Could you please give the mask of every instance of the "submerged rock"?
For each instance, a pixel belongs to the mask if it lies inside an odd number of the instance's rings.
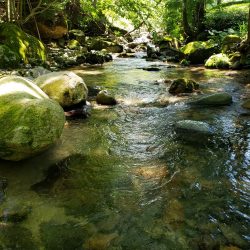
[[[5,191],[8,185],[8,180],[6,178],[2,177],[0,177],[0,205],[2,201],[3,203],[3,201],[5,197]]]
[[[63,108],[67,107],[86,101],[88,93],[88,90],[82,78],[78,76],[74,73],[69,71],[64,71],[60,72],[54,72],[40,76],[35,81],[38,86],[52,99],[58,102]]]
[[[57,223],[53,220],[51,221],[42,223],[40,226],[40,231],[41,239],[44,245],[44,249],[80,249],[78,250],[83,249],[82,247],[84,240],[86,236],[85,235],[86,232],[84,227],[79,223],[72,222],[70,221],[62,224],[58,223]]]
[[[11,205],[12,204],[7,204],[3,207],[1,207],[0,212],[0,220],[1,222],[5,222],[18,223],[23,221],[27,219],[28,216],[31,212],[31,206],[23,204]]]
[[[243,108],[250,109],[250,99],[248,99],[244,101],[242,105]]]
[[[1,227],[0,240],[0,249],[25,249],[34,250],[39,249],[39,248],[36,243],[30,230],[25,227],[21,227],[21,226],[17,224],[12,224],[14,225],[10,225],[3,227]]]
[[[178,121],[175,125],[176,128],[178,132],[189,133],[191,137],[191,133],[212,134],[212,130],[210,126],[206,122],[190,120],[181,120],[183,121]]]
[[[30,80],[16,76],[7,76],[0,79],[0,122],[1,126],[0,133],[0,158],[8,160],[16,161],[30,157],[46,149],[56,141],[61,135],[64,126],[65,118],[63,110],[56,102],[52,100],[39,88]]]
[[[209,138],[213,135],[213,130],[210,125],[205,122],[201,121],[187,120],[181,120],[183,121],[178,121],[175,125],[175,127],[178,137],[187,142],[194,143],[202,144],[207,142]]]
[[[191,93],[199,88],[199,84],[192,80],[183,78],[181,78],[173,81],[169,89],[169,93],[173,94],[174,95],[182,93]]]
[[[99,92],[96,97],[96,101],[98,104],[105,105],[116,105],[117,103],[117,102],[114,97],[113,97],[105,90],[103,90]]]
[[[39,182],[31,186],[31,190],[33,190],[39,194],[48,194],[53,188],[56,183],[66,177],[70,174],[70,165],[76,162],[81,162],[85,160],[84,156],[80,154],[77,154],[66,157],[57,163],[52,165],[44,172],[45,178]]]
[[[230,94],[223,92],[219,93],[217,93],[208,95],[200,98],[190,103],[191,105],[204,106],[219,106],[230,105],[232,102],[232,97]]]
[[[205,66],[205,67],[210,68],[224,69],[228,69],[231,64],[229,59],[227,55],[221,53],[219,54],[213,55],[206,61]]]

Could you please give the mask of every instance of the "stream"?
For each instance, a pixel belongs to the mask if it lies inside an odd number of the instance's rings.
[[[238,73],[215,70],[207,70],[201,67],[185,68],[158,62],[148,62],[141,58],[117,59],[102,66],[78,67],[71,69],[83,77],[88,86],[100,86],[110,91],[120,103],[112,107],[94,105],[91,116],[84,120],[68,120],[61,138],[56,145],[40,155],[28,160],[17,162],[0,161],[0,208],[4,210],[4,216],[0,217],[0,249],[58,249],[121,250],[161,250],[204,249],[233,250],[250,248],[250,116],[239,115],[244,111],[240,105],[240,99],[245,90]],[[174,79],[182,77],[190,78],[199,83],[202,92],[211,93],[222,91],[230,93],[233,97],[233,104],[229,106],[202,108],[192,107],[187,103],[196,95],[178,97],[168,94],[169,84],[160,79]],[[181,140],[177,135],[173,124],[184,119],[205,121],[213,127],[216,135],[209,143]],[[142,70],[152,65],[161,68],[157,72]],[[5,187],[1,193],[1,179],[6,180]]]

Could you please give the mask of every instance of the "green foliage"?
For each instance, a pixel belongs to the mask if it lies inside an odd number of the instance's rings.
[[[233,5],[222,8],[220,6],[212,9],[206,14],[206,19],[205,23],[208,30],[212,30],[223,31],[228,29],[232,29],[239,30],[242,24],[247,23],[248,17],[248,4],[237,4]],[[241,31],[242,33],[242,28]]]
[[[4,23],[0,25],[0,31],[1,43],[6,47],[8,47],[9,51],[8,54],[7,52],[7,48],[3,49],[9,56],[11,53],[13,57],[13,63],[15,64],[20,60],[21,60],[26,64],[28,63],[43,62],[47,59],[46,58],[45,48],[41,41],[40,41],[36,38],[24,32],[17,26],[13,24],[5,23]],[[0,66],[3,67],[5,66],[4,64]],[[8,65],[9,63],[6,66],[10,66],[12,65]],[[13,65],[13,67],[15,66],[17,65]]]

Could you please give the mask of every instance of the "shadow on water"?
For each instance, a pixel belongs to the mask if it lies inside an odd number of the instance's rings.
[[[91,117],[86,120],[73,120],[67,122],[61,139],[56,145],[41,155],[28,160],[16,163],[0,161],[0,249],[46,249],[166,249],[170,250],[183,249],[249,249],[250,237],[249,197],[250,179],[250,127],[248,117],[239,117],[240,104],[239,100],[243,90],[241,83],[235,78],[225,75],[225,71],[209,71],[202,68],[165,68],[161,64],[161,70],[156,72],[143,71],[141,68],[158,64],[139,59],[118,59],[104,67],[82,68],[73,69],[83,76],[88,86],[99,86],[109,89],[117,98],[120,104],[111,108],[96,106]],[[173,79],[179,77],[189,77],[199,82],[203,92],[227,91],[233,95],[234,105],[217,108],[193,108],[188,105],[189,97],[172,97],[167,93],[168,83],[164,83],[161,79]],[[214,134],[207,138],[191,134],[186,137],[179,137],[174,126],[176,122],[185,119],[205,121],[213,128]],[[159,98],[165,99],[165,104],[159,103]],[[18,222],[10,220],[18,217]]]

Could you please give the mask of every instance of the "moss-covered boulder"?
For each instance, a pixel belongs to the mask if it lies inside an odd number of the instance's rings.
[[[241,38],[239,36],[235,35],[231,35],[233,34],[225,36],[222,42],[222,51],[223,53],[230,52],[234,52],[236,51],[238,47],[241,42]]]
[[[8,46],[4,45],[0,45],[0,68],[12,68],[16,66],[21,62],[21,58],[20,55],[11,50]]]
[[[169,93],[173,94],[174,95],[182,93],[191,93],[199,88],[199,84],[189,79],[181,78],[173,81],[169,89]]]
[[[82,78],[78,76],[74,73],[69,71],[63,71],[61,72],[54,72],[39,76],[35,81],[36,84],[52,99],[56,101],[64,108],[72,106],[76,104],[85,102],[87,98],[88,92],[87,86],[85,84]]]
[[[16,67],[22,62],[26,64],[28,63],[33,64],[40,64],[46,60],[46,53],[45,48],[41,41],[34,37],[28,34],[23,31],[17,26],[13,24],[7,23],[2,23],[0,26],[0,35],[1,39],[0,44],[0,53],[1,57],[0,61],[1,65],[0,66],[1,68],[12,67]]]
[[[114,97],[109,94],[108,91],[104,90],[103,90],[99,92],[96,97],[96,101],[98,104],[105,105],[116,105],[117,103],[117,102]]]
[[[232,97],[230,94],[223,92],[219,93],[217,93],[204,96],[190,103],[191,105],[206,106],[219,106],[230,105],[232,102]]]
[[[220,53],[220,54],[213,55],[206,61],[205,66],[205,67],[210,68],[225,69],[229,68],[231,64],[230,60],[226,54],[224,54]]]
[[[187,60],[191,62],[189,63],[196,64],[203,64],[205,60],[209,58],[210,56],[218,51],[218,49],[217,45],[214,41],[210,40],[208,41],[196,41],[188,43],[188,44],[181,48],[181,53],[182,51],[185,55]]]
[[[30,157],[46,149],[56,141],[61,135],[64,126],[65,118],[63,110],[56,102],[52,100],[39,88],[35,84],[29,80],[18,76],[7,76],[0,79],[0,158],[4,159],[16,161]]]

